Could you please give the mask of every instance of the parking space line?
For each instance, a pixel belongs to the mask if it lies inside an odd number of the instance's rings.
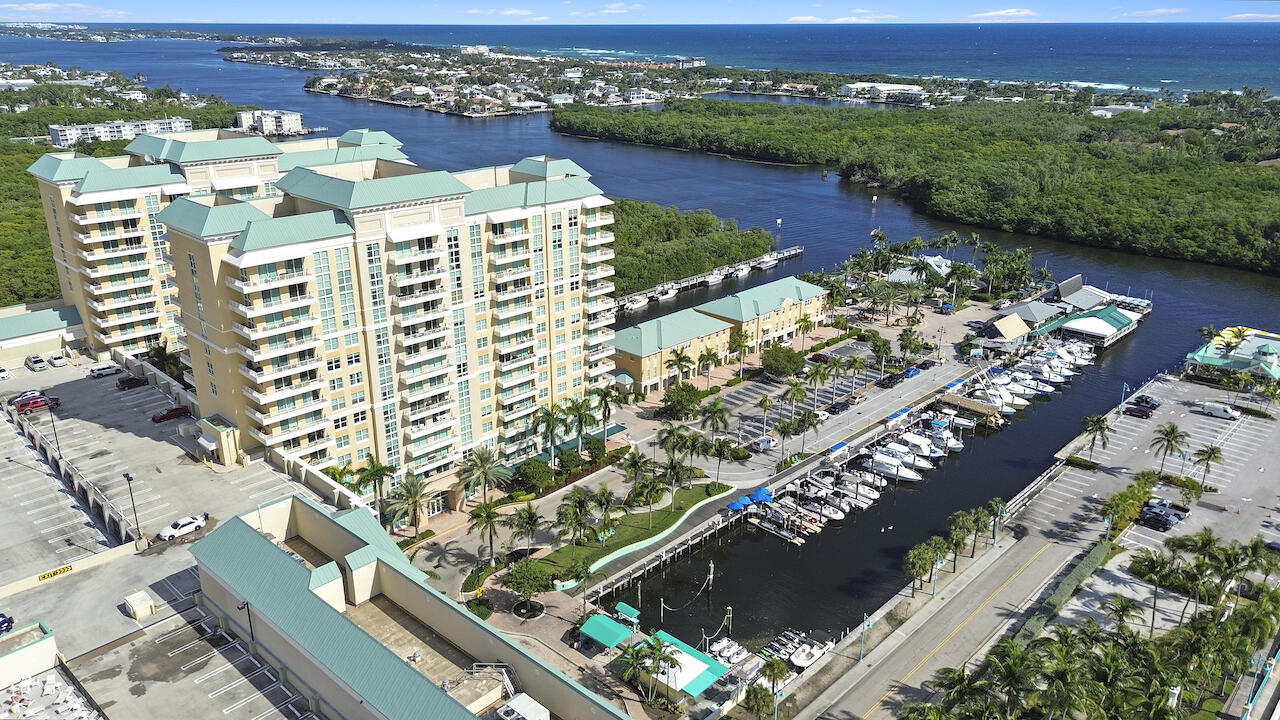
[[[283,684],[283,680],[276,680],[273,684],[263,689],[256,694],[236,702],[231,705],[224,708],[222,713],[228,714],[261,697],[265,700],[265,693],[276,689]],[[281,704],[285,704],[293,698],[291,697]],[[268,676],[274,678],[269,672]]]
[[[224,648],[217,648],[210,645],[210,651],[188,662],[181,665],[180,669],[186,671],[221,653]]]
[[[216,675],[229,669],[235,668],[236,664],[241,662],[246,659],[252,661],[256,670],[261,667],[261,663],[259,663],[255,656],[245,651],[242,655],[217,668],[213,669],[194,679],[194,684],[200,684],[211,679]],[[236,645],[238,649],[244,650],[237,641]]]
[[[292,708],[291,704],[297,696],[286,686],[281,687],[288,695],[287,699],[270,709],[263,712],[250,720],[261,720],[273,712],[278,712],[280,708],[289,705],[296,718],[297,712]]]
[[[221,629],[213,632],[208,632],[185,644],[168,653],[168,657],[173,657],[188,649],[206,641],[206,639],[215,635],[222,634]]]
[[[269,674],[267,667],[260,667],[254,671],[208,694],[208,698],[212,699],[241,685],[266,672],[273,681],[275,676]]]

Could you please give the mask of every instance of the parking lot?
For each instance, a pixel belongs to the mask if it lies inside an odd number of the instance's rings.
[[[321,717],[309,711],[307,701],[282,679],[277,671],[248,650],[247,644],[224,630],[200,608],[192,605],[168,620],[154,625],[133,640],[90,659],[75,663],[73,670],[96,701],[108,709],[118,702],[130,707],[136,717],[215,718],[219,720],[312,720]]]
[[[135,511],[143,536],[152,537],[179,517],[208,513],[216,521],[288,494],[315,495],[263,462],[219,472],[187,455],[174,439],[181,424],[192,422],[189,417],[154,424],[152,414],[173,404],[173,400],[151,386],[118,391],[115,381],[122,376],[88,378],[86,368],[72,366],[33,373],[23,368],[14,369],[5,384],[6,397],[27,389],[40,389],[62,400],[56,411],[38,410],[26,417],[54,447],[53,458],[59,453],[132,524]],[[0,583],[38,571],[65,565],[69,560],[120,542],[122,531],[84,492],[79,499],[31,447],[11,421],[0,427],[0,442],[18,499],[0,511],[0,522],[19,531],[4,534],[4,547],[19,561],[0,570]],[[132,474],[132,498],[124,473]]]

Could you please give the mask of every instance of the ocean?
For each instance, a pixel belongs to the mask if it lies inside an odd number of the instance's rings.
[[[1184,91],[1262,87],[1280,90],[1280,23],[1119,23],[1109,24],[763,25],[703,25],[519,26],[205,24],[176,25],[100,24],[104,27],[168,27],[211,32],[376,39],[431,45],[485,44],[514,51],[605,58],[666,60],[679,56],[704,56],[710,64],[763,69],[780,68],[855,73],[886,73],[913,76],[936,75],[980,79],[1091,83],[1107,88]]]

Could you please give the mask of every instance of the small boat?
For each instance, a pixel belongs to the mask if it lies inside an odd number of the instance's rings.
[[[888,483],[884,478],[876,474],[862,470],[856,470],[850,473],[847,473],[841,476],[841,480],[844,484],[848,485],[859,482],[864,485],[879,488],[883,488],[887,487]]]
[[[719,271],[712,271],[704,277],[704,283],[708,286],[712,286],[722,282],[724,275]]]
[[[923,470],[930,470],[935,468],[934,464],[929,460],[915,453],[906,446],[895,442],[890,442],[883,447],[881,451],[885,454],[897,459],[905,466]]]
[[[714,655],[720,652],[727,646],[731,639],[726,636],[718,639],[709,647],[710,654]]]
[[[897,481],[915,482],[921,480],[922,476],[914,470],[906,467],[898,460],[882,453],[877,452],[862,461],[864,467],[874,472]]]
[[[940,411],[940,419],[944,420],[954,427],[961,429],[972,429],[976,428],[976,421],[970,418],[958,415],[956,410],[949,408],[945,408]]]
[[[650,302],[650,298],[646,296],[637,296],[627,300],[624,305],[624,309],[628,311],[633,311],[642,308]]]
[[[675,285],[671,283],[667,283],[658,286],[655,290],[656,299],[660,301],[675,297],[678,291]]]
[[[830,640],[822,640],[811,637],[789,658],[792,665],[802,670],[812,665],[834,646]]]
[[[1034,391],[1039,394],[1048,394],[1053,392],[1054,388],[1050,385],[1039,381],[1033,378],[1029,373],[1022,371],[1015,371],[1011,375],[1019,385]]]
[[[718,652],[714,653],[717,657],[726,658],[737,652],[742,647],[732,640],[729,640]]]
[[[1066,382],[1066,378],[1062,375],[1054,371],[1050,367],[1027,362],[1023,362],[1016,366],[1017,369],[1027,374],[1033,379],[1042,383],[1047,383],[1051,385],[1059,385]]]
[[[835,520],[837,521],[845,519],[845,512],[839,508],[824,502],[820,502],[809,501],[800,507],[812,513],[816,513],[830,520]]]
[[[737,651],[725,659],[729,665],[734,665],[746,659],[751,653],[747,650],[739,646]]]
[[[747,276],[751,270],[751,265],[744,263],[733,268],[733,273],[735,277],[740,278]]]
[[[775,253],[768,253],[760,258],[755,264],[755,266],[762,270],[767,270],[772,268],[777,265],[778,260]]]
[[[912,452],[922,457],[933,458],[937,458],[945,456],[946,452],[933,445],[927,438],[913,432],[902,433],[897,439],[897,442],[905,446]]]
[[[928,431],[926,436],[934,443],[950,452],[959,452],[964,450],[964,443],[953,435],[950,430],[942,429],[933,429]]]

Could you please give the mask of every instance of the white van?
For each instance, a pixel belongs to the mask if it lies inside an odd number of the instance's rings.
[[[1241,418],[1241,413],[1233,407],[1221,403],[1213,402],[1202,402],[1199,409],[1205,414],[1214,417],[1232,420],[1237,420]]]
[[[765,435],[767,436],[761,436],[752,441],[752,447],[758,452],[767,452],[773,449],[777,444],[777,439],[771,436]]]

